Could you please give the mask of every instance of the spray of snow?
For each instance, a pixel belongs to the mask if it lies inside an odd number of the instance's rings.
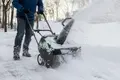
[[[119,15],[120,13],[120,1],[118,0],[93,0],[91,4],[89,5],[84,9],[79,11],[74,17],[76,19],[80,21],[83,21],[93,23],[99,23],[108,22],[112,22],[119,21],[120,19]]]

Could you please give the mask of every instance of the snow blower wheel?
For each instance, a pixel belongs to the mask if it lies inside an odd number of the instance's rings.
[[[37,59],[38,64],[42,66],[46,65],[45,64],[44,60],[42,59],[40,54],[38,54]]]

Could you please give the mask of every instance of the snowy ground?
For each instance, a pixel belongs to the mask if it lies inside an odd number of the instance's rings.
[[[30,47],[30,51],[32,55],[32,57],[30,58],[26,58],[21,56],[21,60],[19,61],[15,61],[12,59],[13,53],[13,44],[16,32],[11,31],[7,33],[0,32],[0,64],[0,80],[120,80],[120,75],[119,77],[120,71],[120,48],[119,39],[120,41],[119,34],[119,23],[113,23],[109,24],[86,24],[89,25],[91,28],[91,30],[89,30],[88,34],[84,35],[87,36],[84,46],[82,43],[82,50],[81,57],[75,58],[77,59],[71,58],[69,58],[67,63],[62,65],[56,69],[47,69],[38,65],[36,59],[36,58],[38,54],[37,47],[34,38],[32,40]],[[100,40],[99,38],[104,38],[104,40]],[[108,27],[110,25],[114,25],[110,27]],[[102,28],[105,27],[105,29]],[[81,37],[79,36],[78,36],[79,38]],[[102,34],[101,32],[102,29]]]
[[[120,10],[119,0],[91,0],[91,4],[86,7],[88,8],[83,9],[78,13],[74,16],[75,22],[71,30],[71,33],[68,35],[67,42],[74,42],[82,46],[82,49],[81,56],[77,58],[68,58],[67,64],[63,64],[59,67],[55,69],[47,69],[38,65],[36,59],[37,55],[39,54],[37,48],[34,38],[33,38],[31,43],[30,46],[30,52],[33,56],[30,58],[26,58],[21,56],[21,60],[19,61],[15,61],[12,59],[13,55],[13,45],[16,32],[12,31],[5,33],[0,30],[0,76],[0,80],[120,80],[120,75],[119,77],[120,71],[120,25],[119,20],[120,20],[119,16]],[[53,23],[51,22],[52,27],[55,32],[58,33],[62,28],[59,23]],[[46,26],[44,22],[40,24],[40,28],[41,26],[45,27]],[[39,36],[37,34],[38,38],[39,40]],[[94,24],[91,23],[96,23]]]

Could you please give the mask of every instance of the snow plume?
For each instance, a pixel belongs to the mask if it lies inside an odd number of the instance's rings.
[[[92,28],[94,25],[95,24],[102,23],[117,22],[119,22],[120,18],[119,13],[120,15],[120,0],[92,0],[92,3],[91,3],[87,6],[80,10],[78,11],[80,12],[76,13],[77,14],[73,16],[73,18],[75,21],[75,22],[73,26],[67,39],[68,42],[73,42],[74,40],[74,42],[82,44],[82,43],[86,43],[86,39],[87,41],[90,40],[91,40],[90,36],[91,37],[90,35],[89,38],[90,39],[88,39],[88,35],[91,34],[91,33],[94,29]],[[98,33],[100,28],[101,27],[103,26],[99,26],[98,28],[97,26],[98,30],[96,29],[94,30],[97,30],[98,32],[93,34],[101,34],[99,33]],[[106,39],[108,37],[106,37],[102,35],[104,37],[105,37],[105,39],[104,40],[106,41],[107,40],[109,41],[108,39]],[[107,42],[105,43],[112,45],[111,42],[111,41],[109,43]],[[92,44],[96,39],[94,38],[95,40],[92,39],[92,40],[93,40]],[[106,34],[106,32],[102,32],[104,33]],[[98,42],[99,44],[99,40],[97,40]],[[106,31],[109,33],[111,32]],[[118,23],[116,24],[120,25]],[[102,43],[101,40],[100,43]],[[109,26],[111,25],[106,25]],[[115,44],[116,46],[116,43]]]
[[[120,0],[92,0],[92,2],[88,7],[83,10],[81,10],[77,13],[78,14],[74,16],[74,18],[80,20],[78,21],[83,21],[93,23],[100,23],[111,22],[115,22],[120,20],[120,15],[119,17],[120,11]]]

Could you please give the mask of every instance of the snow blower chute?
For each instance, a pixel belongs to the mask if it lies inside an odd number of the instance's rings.
[[[33,32],[33,35],[37,43],[39,52],[40,53],[37,57],[37,61],[39,65],[46,66],[48,68],[52,67],[53,68],[60,65],[61,63],[65,61],[64,56],[65,55],[70,55],[75,56],[77,53],[78,52],[82,49],[81,48],[80,46],[76,46],[68,44],[67,45],[65,44],[64,43],[67,37],[72,26],[74,22],[74,19],[70,18],[65,18],[67,19],[63,20],[62,24],[64,27],[60,34],[58,35],[57,35],[54,33],[53,32],[47,20],[45,15],[43,13],[43,16],[45,20],[45,21],[47,24],[49,29],[45,29],[41,30],[41,29],[34,30],[30,24],[28,19],[27,14],[25,14],[27,21],[30,27]],[[51,33],[51,35],[44,35],[44,36],[40,33],[43,31],[47,31]],[[41,38],[39,42],[36,37],[34,32],[38,32],[36,33],[40,34]],[[64,25],[65,21],[69,19],[70,20],[68,24],[66,25]]]

